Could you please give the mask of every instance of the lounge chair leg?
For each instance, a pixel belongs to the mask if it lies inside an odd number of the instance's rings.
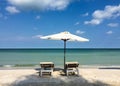
[[[39,70],[39,75],[40,77],[40,73],[41,73]]]
[[[42,72],[41,70],[41,75],[40,75],[42,78]]]
[[[79,68],[76,68],[77,74],[79,77]]]
[[[68,76],[68,72],[67,70],[65,74]]]

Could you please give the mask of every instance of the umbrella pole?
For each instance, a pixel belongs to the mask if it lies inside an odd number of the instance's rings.
[[[64,72],[66,69],[65,65],[66,59],[66,41],[68,40],[64,40]]]

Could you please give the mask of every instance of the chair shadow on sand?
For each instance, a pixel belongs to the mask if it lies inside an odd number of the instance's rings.
[[[80,75],[81,76],[67,76],[61,75],[57,77],[51,77],[53,76],[49,77],[40,77],[37,71],[35,72],[37,73],[30,75],[26,76],[17,78],[17,80],[12,83],[7,85],[8,84],[2,85],[5,86],[109,86],[109,85],[100,81],[94,81],[93,83],[88,81],[89,80],[87,80]],[[61,68],[55,68],[54,72],[55,71],[61,71]],[[34,70],[38,70],[40,69],[36,69]]]

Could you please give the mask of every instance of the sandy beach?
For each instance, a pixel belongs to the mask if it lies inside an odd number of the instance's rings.
[[[120,69],[110,69],[100,68],[102,69],[98,68],[79,68],[80,76],[64,76],[60,75],[60,69],[59,71],[55,71],[53,72],[53,76],[49,77],[40,77],[38,71],[38,70],[30,68],[31,69],[23,68],[19,69],[1,69],[0,72],[0,86],[57,86],[55,85],[60,86],[75,86],[73,85],[78,86],[120,86]]]

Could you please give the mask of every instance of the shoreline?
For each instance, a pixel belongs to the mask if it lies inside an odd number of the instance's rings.
[[[23,64],[17,65],[19,64],[15,65],[0,65],[0,69],[3,68],[7,68],[5,69],[10,68],[40,68],[40,66],[39,65],[29,64]],[[79,68],[120,68],[120,65],[79,65]],[[55,66],[55,68],[62,68],[64,66],[60,66],[59,65]]]

